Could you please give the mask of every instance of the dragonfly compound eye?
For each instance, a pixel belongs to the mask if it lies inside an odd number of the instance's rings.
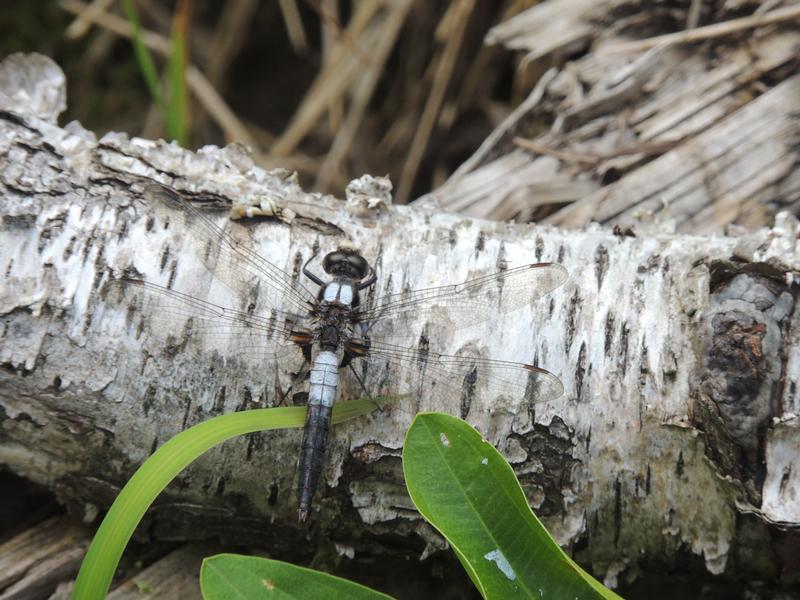
[[[346,249],[340,249],[326,255],[323,260],[323,268],[325,272],[331,275],[348,277],[357,280],[361,280],[369,273],[368,261],[355,251]]]

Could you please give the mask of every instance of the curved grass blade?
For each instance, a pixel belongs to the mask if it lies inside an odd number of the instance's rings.
[[[323,600],[349,599],[358,600],[390,600],[391,597],[356,583],[331,575],[280,561],[256,557],[231,554],[220,554],[205,559],[201,568],[200,579],[201,589],[205,600],[224,600],[235,598],[282,600],[318,599]]]
[[[423,516],[444,535],[483,596],[487,598],[524,598],[617,599],[621,598],[586,573],[563,552],[533,513],[511,467],[494,447],[467,423],[450,415],[425,413],[416,416],[406,436],[403,452],[403,468],[407,487],[414,503]]]
[[[165,443],[147,459],[126,484],[112,505],[100,526],[83,560],[72,594],[73,600],[103,599],[107,593],[116,567],[127,543],[148,507],[177,474],[211,447],[231,438],[253,432],[279,428],[303,427],[306,411],[306,407],[279,407],[252,410],[218,416],[181,432]],[[375,408],[374,402],[367,399],[358,399],[334,404],[333,423],[369,413]]]

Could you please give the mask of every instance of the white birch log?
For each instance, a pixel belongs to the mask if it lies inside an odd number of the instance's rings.
[[[207,212],[243,244],[294,274],[318,245],[324,253],[346,242],[357,246],[378,270],[380,291],[454,283],[499,268],[543,261],[559,262],[570,272],[570,281],[536,304],[462,333],[449,330],[446,310],[439,319],[411,319],[398,325],[414,340],[424,330],[440,350],[454,352],[469,342],[492,358],[535,363],[561,376],[565,395],[543,407],[479,397],[465,415],[512,463],[534,507],[560,543],[576,552],[577,559],[612,585],[634,576],[648,564],[670,569],[687,554],[701,558],[710,573],[769,580],[782,559],[779,549],[763,557],[763,539],[800,528],[800,320],[796,306],[800,226],[784,214],[773,228],[735,238],[660,234],[628,238],[596,227],[585,232],[483,221],[430,210],[388,205],[383,180],[365,178],[352,184],[346,201],[304,192],[289,174],[257,169],[241,147],[206,147],[194,153],[169,144],[109,134],[98,140],[75,122],[62,129],[55,122],[64,85],[54,64],[18,57],[0,67],[0,219],[0,464],[55,490],[60,499],[89,518],[106,508],[136,467],[159,445],[183,429],[221,413],[273,404],[291,376],[241,351],[235,339],[185,338],[183,321],[170,332],[152,327],[154,314],[110,304],[101,293],[103,283],[132,270],[159,284],[173,277],[175,289],[203,298],[216,297],[207,248],[187,234],[180,219],[143,203],[141,181],[157,181],[228,207],[234,201],[277,216],[231,222],[226,211]],[[181,539],[214,537],[267,546],[278,556],[337,541],[339,551],[373,552],[376,535],[408,539],[407,553],[443,546],[414,510],[403,486],[399,455],[412,408],[406,404],[334,427],[311,533],[296,527],[294,482],[300,431],[259,433],[207,453],[170,487],[147,518],[151,537]],[[462,414],[459,397],[441,406],[421,398],[421,409]],[[235,289],[234,306],[246,301],[250,289]]]

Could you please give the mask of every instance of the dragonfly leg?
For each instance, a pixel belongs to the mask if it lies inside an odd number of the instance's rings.
[[[309,270],[308,266],[312,260],[316,258],[318,254],[318,249],[312,255],[305,263],[302,270],[303,274],[320,287],[324,287],[324,282],[318,277]]]
[[[351,371],[369,400],[374,404],[377,409],[381,408],[380,404],[375,400],[367,389],[362,379],[351,363],[348,364]]]
[[[359,291],[369,287],[375,283],[377,278],[376,272],[373,267],[369,264],[369,277],[363,282],[358,285],[358,289]]]

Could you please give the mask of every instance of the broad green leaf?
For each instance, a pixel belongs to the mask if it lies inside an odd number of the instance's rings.
[[[200,582],[204,600],[228,600],[234,598],[251,599],[268,598],[272,600],[288,600],[295,599],[312,600],[316,599],[325,600],[345,599],[362,600],[387,600],[391,597],[361,585],[335,576],[283,562],[269,559],[231,554],[221,554],[205,559],[201,569]]]
[[[448,541],[483,596],[487,598],[535,598],[576,600],[620,597],[586,573],[563,552],[530,509],[523,491],[510,466],[494,447],[466,422],[448,415],[429,413],[417,415],[406,437],[403,452],[403,469],[410,496],[420,512]]]
[[[183,431],[165,443],[147,459],[126,484],[112,505],[97,532],[82,563],[72,594],[73,600],[101,599],[105,597],[115,570],[123,551],[140,520],[159,493],[187,466],[210,448],[228,439],[256,431],[304,426],[306,407],[279,407],[245,411],[218,416]],[[334,423],[369,413],[376,406],[372,400],[361,399],[335,403],[332,419]]]

